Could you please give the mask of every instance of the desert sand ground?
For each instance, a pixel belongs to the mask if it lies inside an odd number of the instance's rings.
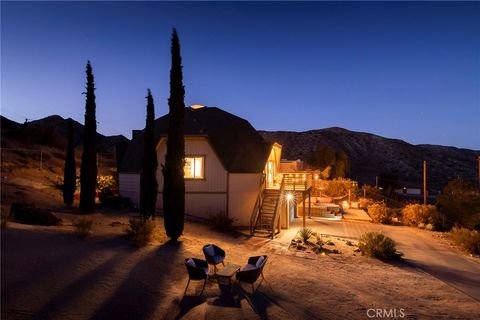
[[[340,254],[321,255],[292,251],[284,244],[259,237],[248,237],[240,233],[228,234],[212,230],[204,224],[187,222],[181,242],[177,245],[169,244],[164,232],[162,218],[158,218],[154,241],[142,249],[134,248],[122,235],[129,218],[136,214],[128,211],[110,212],[101,210],[97,213],[89,216],[95,220],[92,237],[83,240],[74,235],[72,223],[80,215],[59,213],[65,223],[57,227],[42,227],[11,223],[1,232],[1,281],[1,319],[230,319],[368,319],[367,310],[380,308],[396,310],[397,317],[402,308],[406,319],[478,319],[480,315],[480,303],[452,287],[422,271],[403,262],[387,263],[361,256],[341,240],[334,239]],[[183,260],[188,257],[202,258],[202,246],[213,242],[227,251],[226,261],[243,265],[249,256],[267,254],[269,258],[264,271],[265,279],[253,297],[248,285],[235,286],[234,297],[221,295],[215,279],[208,281],[203,297],[198,297],[202,283],[192,281],[184,297],[183,292],[188,279]]]

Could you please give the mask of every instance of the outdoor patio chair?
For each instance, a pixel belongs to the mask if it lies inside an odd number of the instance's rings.
[[[208,275],[208,263],[205,261],[200,259],[192,258],[189,258],[185,259],[185,265],[187,269],[189,277],[186,288],[185,287],[184,296],[186,292],[190,282],[190,280],[204,280],[204,282],[200,296],[202,295],[207,281]]]
[[[213,244],[208,244],[203,247],[203,252],[205,256],[206,261],[210,264],[214,266],[214,275],[216,274],[217,270],[217,269],[216,265],[222,263],[223,266],[225,266],[224,261],[226,254],[224,250]]]
[[[263,269],[266,263],[268,258],[265,254],[261,256],[256,256],[248,258],[248,263],[241,268],[239,272],[236,273],[236,279],[240,282],[245,282],[251,284],[252,288],[253,294],[255,294],[255,287],[254,285],[260,275],[264,278],[263,273]]]

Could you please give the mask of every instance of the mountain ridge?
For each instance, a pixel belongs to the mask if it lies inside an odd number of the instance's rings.
[[[266,141],[280,143],[283,147],[282,158],[293,160],[298,159],[306,161],[320,143],[336,150],[345,152],[349,158],[350,166],[349,177],[362,183],[374,184],[376,176],[384,172],[395,172],[398,176],[400,181],[421,185],[423,174],[423,160],[427,160],[427,169],[429,189],[439,190],[449,181],[458,177],[462,177],[474,181],[478,179],[477,163],[480,151],[452,146],[446,146],[431,144],[411,144],[400,139],[383,137],[379,135],[366,132],[358,132],[339,127],[331,127],[320,129],[313,129],[305,131],[273,131],[257,130]],[[68,129],[68,120],[58,115],[53,115],[40,119],[31,121],[26,124],[20,124],[1,115],[2,145],[5,137],[14,137],[18,138],[25,134],[25,129],[29,129],[39,133],[50,132],[64,144]],[[100,152],[106,151],[113,152],[116,145],[125,144],[131,141],[122,135],[107,136],[97,133],[97,140]],[[80,146],[83,140],[83,125],[74,119],[75,145]]]
[[[301,132],[283,131],[270,131],[258,130],[264,139],[270,142],[277,142],[283,145],[282,158],[307,160],[309,156],[313,153],[319,144],[326,145],[335,150],[345,152],[349,158],[350,164],[349,177],[362,183],[374,184],[376,176],[384,172],[393,172],[398,176],[400,181],[422,185],[423,177],[423,160],[427,160],[427,178],[429,189],[438,191],[449,181],[458,177],[462,177],[473,181],[477,180],[477,161],[480,151],[457,147],[428,144],[413,145],[400,139],[383,137],[378,135],[365,132],[358,132],[338,127],[315,129]]]

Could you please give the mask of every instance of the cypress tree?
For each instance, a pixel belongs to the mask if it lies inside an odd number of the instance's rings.
[[[147,101],[147,109],[146,124],[144,132],[144,151],[141,175],[140,180],[140,210],[141,214],[145,220],[154,216],[156,208],[156,202],[158,189],[158,185],[156,177],[157,166],[158,168],[155,140],[154,120],[155,116],[154,111],[154,102],[149,88],[148,90]]]
[[[185,109],[184,98],[185,92],[183,84],[183,80],[179,41],[177,33],[173,28],[171,48],[172,61],[170,75],[170,96],[168,101],[169,107],[169,119],[166,157],[165,158],[165,164],[162,170],[164,177],[163,202],[165,228],[167,236],[176,241],[183,232],[185,211],[185,193],[184,170],[185,145],[184,144],[184,125]]]
[[[68,206],[72,206],[74,199],[74,195],[76,187],[76,171],[75,154],[73,138],[73,123],[72,119],[69,119],[68,124],[68,136],[66,153],[64,169],[64,176],[63,195],[64,203]]]
[[[89,213],[93,211],[95,206],[96,184],[97,175],[96,156],[96,118],[95,114],[96,110],[95,95],[94,78],[90,61],[88,61],[86,67],[87,82],[85,96],[86,94],[85,118],[84,135],[83,150],[80,177],[81,188],[80,197],[80,208],[83,213]]]

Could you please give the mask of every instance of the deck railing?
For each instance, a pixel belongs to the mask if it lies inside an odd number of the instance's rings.
[[[314,179],[314,178],[312,173],[285,173],[287,174],[283,174],[283,179],[281,179],[285,181],[285,190],[288,191],[307,191],[310,187],[311,189]]]

